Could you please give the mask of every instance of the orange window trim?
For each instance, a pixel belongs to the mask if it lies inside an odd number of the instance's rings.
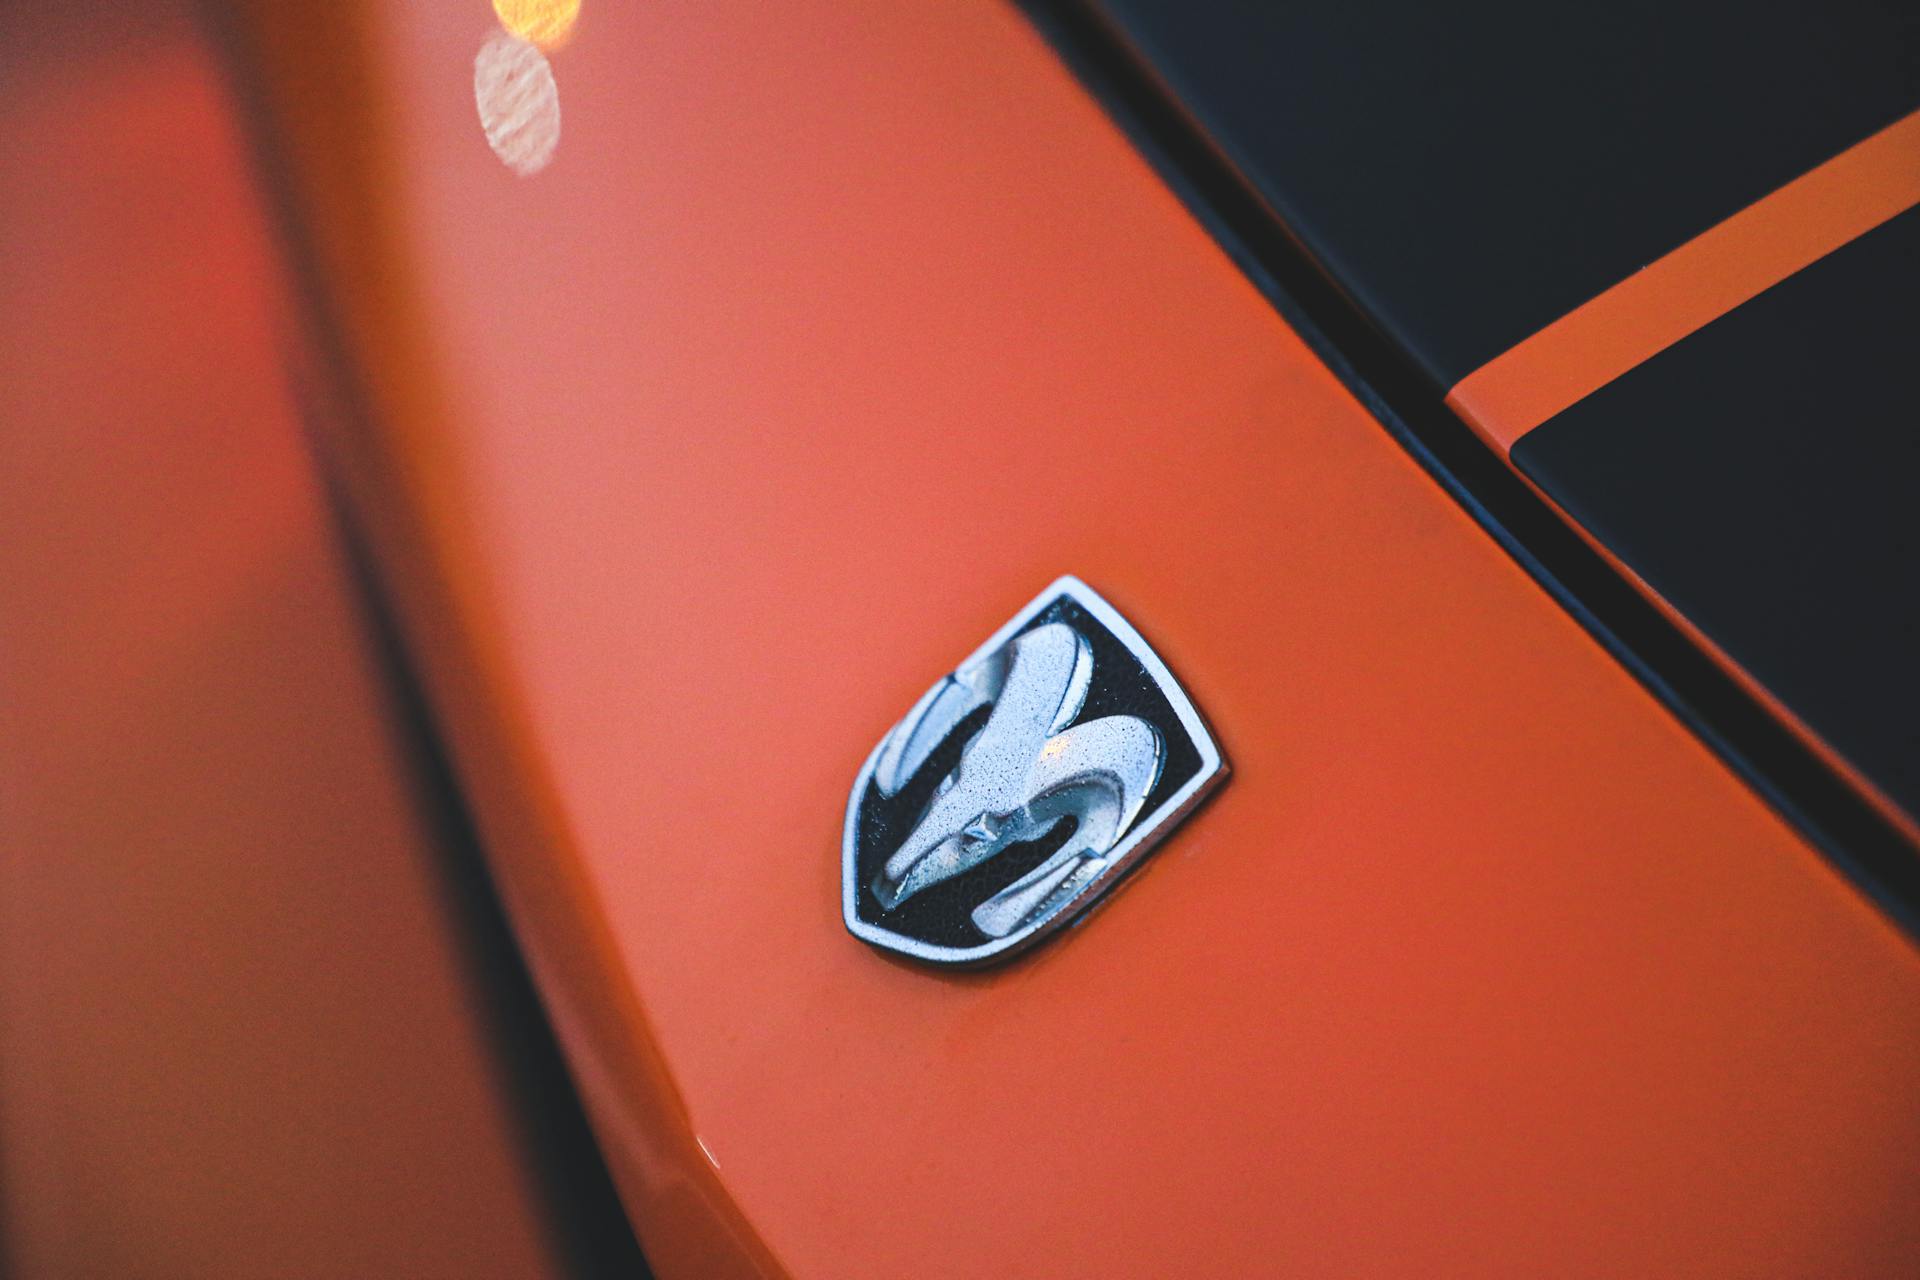
[[[1446,403],[1503,455],[1528,431],[1752,297],[1920,202],[1920,114],[1919,110],[1877,132],[1678,247],[1475,370],[1452,388]]]

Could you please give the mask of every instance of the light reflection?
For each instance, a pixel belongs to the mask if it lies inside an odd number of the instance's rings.
[[[490,147],[509,169],[523,177],[539,172],[550,162],[560,137],[560,111],[557,88],[547,59],[535,45],[505,32],[494,32],[483,45],[474,63],[474,89],[477,109]]]
[[[564,44],[572,32],[579,15],[580,0],[492,0],[494,10],[503,27],[511,34],[552,51]]]

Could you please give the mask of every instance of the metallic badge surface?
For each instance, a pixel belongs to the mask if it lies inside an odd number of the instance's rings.
[[[1111,889],[1227,775],[1227,765],[1192,702],[1134,628],[1083,582],[1068,576],[1054,583],[922,697],[871,753],[851,790],[843,840],[843,914],[849,931],[876,946],[934,963],[969,965],[1008,957],[1061,927]]]

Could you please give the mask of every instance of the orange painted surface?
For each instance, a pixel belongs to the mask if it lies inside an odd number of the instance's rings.
[[[336,424],[340,463],[377,538],[520,930],[560,1022],[644,1242],[662,1276],[1909,1275],[1920,1261],[1920,954],[1680,727],[1428,480],[1246,283],[1011,8],[973,4],[589,5],[554,67],[566,129],[551,167],[518,181],[482,141],[468,71],[490,21],[480,4],[251,14],[252,49],[280,111],[281,145],[363,399]],[[838,849],[846,789],[871,745],[926,686],[1059,572],[1078,573],[1138,624],[1209,716],[1235,778],[1084,926],[1009,968],[955,977],[880,958],[839,925]]]
[[[1524,434],[1604,385],[1776,283],[1920,202],[1920,112],[1897,121],[1687,242],[1470,373],[1451,389],[1446,402],[1502,455]]]
[[[359,616],[287,388],[278,274],[213,59],[183,10],[163,4],[71,3],[18,15],[0,56],[0,648],[0,1273],[17,1280],[81,1277],[558,1277],[571,1274],[487,1014],[491,1000],[448,891],[438,822],[416,795],[415,766]]]

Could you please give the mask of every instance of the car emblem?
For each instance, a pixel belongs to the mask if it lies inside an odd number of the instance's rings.
[[[1132,626],[1083,582],[1068,576],[1054,583],[923,696],[868,756],[849,799],[843,842],[843,913],[849,931],[876,946],[927,961],[968,966],[1007,957],[1059,929],[1109,891],[1227,775],[1227,765],[1191,700]]]

